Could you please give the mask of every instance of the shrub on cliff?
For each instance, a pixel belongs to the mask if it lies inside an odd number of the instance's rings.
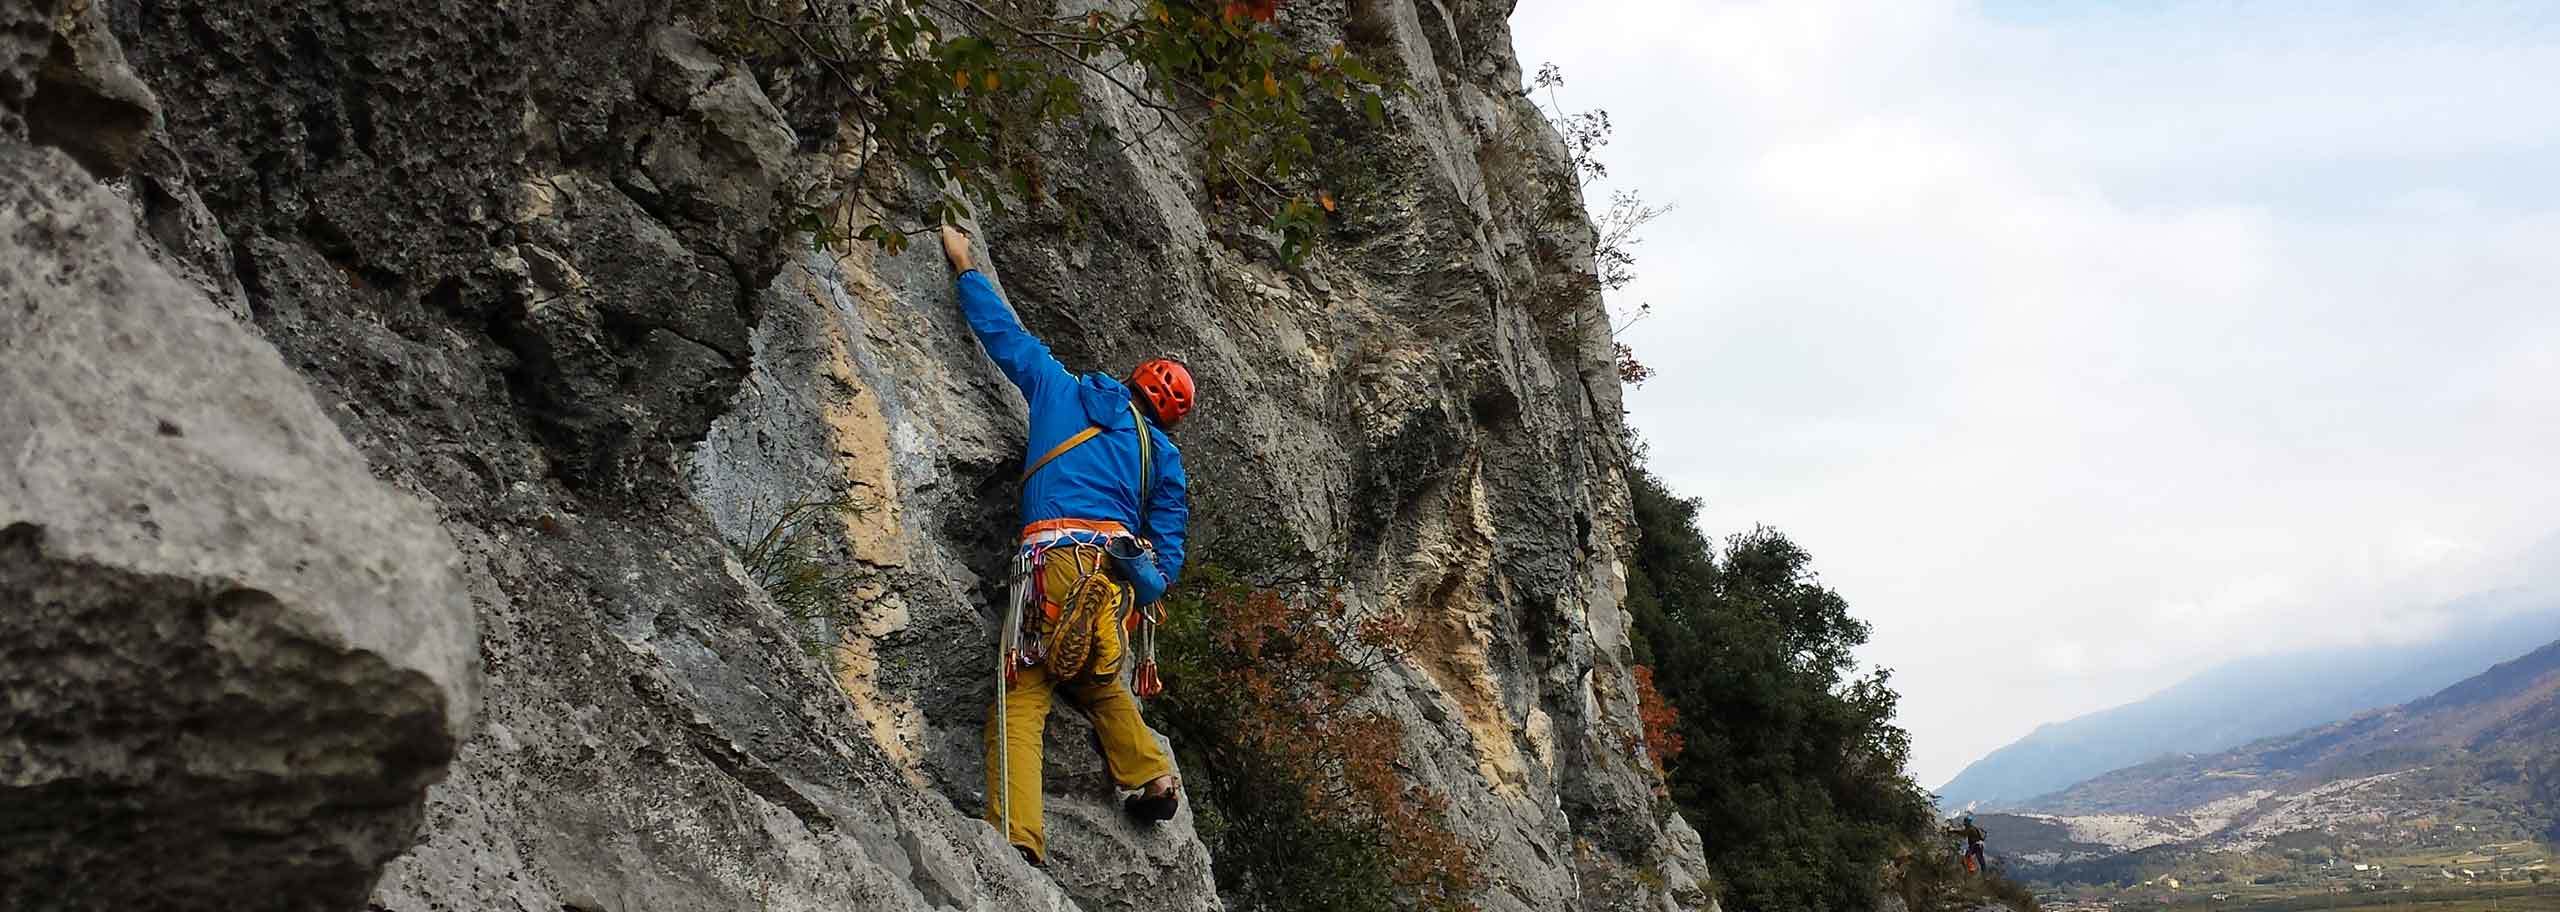
[[[1638,665],[1632,669],[1638,696],[1638,711],[1642,742],[1646,757],[1650,758],[1658,774],[1667,774],[1667,767],[1685,748],[1685,741],[1679,730],[1679,713],[1654,683],[1654,671],[1650,666]]]
[[[1636,624],[1638,661],[1652,667],[1652,683],[1675,713],[1681,752],[1668,764],[1670,797],[1701,832],[1728,908],[1737,912],[1873,908],[1879,888],[1877,875],[1897,848],[1936,823],[1929,798],[1904,772],[1909,736],[1890,722],[1897,698],[1883,670],[1857,676],[1852,651],[1869,633],[1838,594],[1821,585],[1810,569],[1810,555],[1779,533],[1762,527],[1715,544],[1696,527],[1698,503],[1675,496],[1640,468],[1632,482],[1640,540],[1630,571],[1628,606]]]
[[[1448,829],[1445,798],[1406,778],[1398,768],[1404,731],[1392,716],[1357,707],[1378,670],[1414,646],[1417,631],[1399,618],[1360,617],[1331,590],[1317,585],[1254,586],[1215,568],[1199,568],[1169,600],[1169,619],[1162,638],[1166,694],[1150,707],[1189,771],[1203,837],[1211,849],[1221,892],[1244,910],[1383,912],[1400,908],[1464,910],[1481,884],[1471,847]]]

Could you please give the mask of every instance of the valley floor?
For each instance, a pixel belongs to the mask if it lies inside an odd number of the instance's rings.
[[[2370,910],[2374,912],[2530,912],[2560,909],[2560,883],[2536,884],[2522,881],[2507,883],[2448,883],[2441,885],[2404,883],[2244,886],[2209,891],[2191,890],[2175,895],[2131,895],[2108,898],[2041,893],[2046,912],[2191,912],[2246,909],[2252,912],[2314,912],[2318,910]]]
[[[2403,893],[2314,895],[2279,899],[2263,897],[2247,903],[2237,897],[2221,902],[2202,900],[2157,907],[2162,910],[2246,909],[2258,912],[2312,912],[2316,910],[2358,910],[2362,912],[2546,912],[2560,909],[2560,886],[2515,884],[2488,887],[2418,890]],[[2136,906],[2119,906],[2129,912]]]
[[[2351,845],[2346,853],[2331,855],[2317,847],[2308,861],[2299,850],[2286,853],[2292,860],[2254,854],[2215,854],[2177,859],[2171,866],[2129,886],[2074,884],[2046,886],[2040,893],[2048,910],[2121,910],[2248,909],[2254,910],[2389,909],[2469,910],[2468,901],[2490,903],[2482,908],[2560,910],[2560,878],[2549,876],[2554,847],[2529,840],[2457,846],[2410,847],[2388,852]]]

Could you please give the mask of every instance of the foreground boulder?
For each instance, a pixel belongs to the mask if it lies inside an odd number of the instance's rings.
[[[456,576],[456,550],[425,505],[379,482],[274,349],[148,258],[122,205],[67,155],[0,136],[0,909],[358,908],[387,860],[412,844],[426,787],[442,777],[474,707],[477,662],[472,608]]]

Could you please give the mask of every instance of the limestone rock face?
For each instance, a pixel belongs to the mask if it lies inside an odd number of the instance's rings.
[[[362,901],[384,862],[408,846],[427,784],[440,776],[469,727],[477,686],[476,627],[451,543],[424,505],[379,483],[273,348],[147,258],[122,205],[62,154],[0,138],[0,579],[0,906],[16,909],[223,908],[349,909]]]
[[[118,177],[132,168],[142,156],[146,132],[159,116],[155,95],[126,65],[120,46],[110,34],[98,0],[71,0],[53,26],[47,56],[35,75],[34,94],[26,110],[29,131],[34,142],[63,149],[100,177]]]
[[[935,251],[815,250],[788,230],[804,207],[850,190],[904,213],[929,189],[849,173],[817,88],[725,60],[702,21],[669,2],[390,0],[0,0],[0,112],[23,112],[78,3],[103,18],[109,43],[72,59],[123,62],[161,113],[144,125],[26,136],[104,165],[155,278],[194,307],[155,331],[261,336],[380,482],[342,501],[385,527],[432,519],[460,557],[403,552],[405,537],[319,535],[346,566],[244,563],[233,588],[196,589],[211,571],[134,563],[112,584],[199,612],[212,632],[329,603],[364,572],[447,573],[382,605],[466,598],[477,625],[481,705],[413,834],[399,818],[441,753],[392,790],[368,779],[335,796],[387,821],[335,846],[351,878],[278,887],[307,907],[385,910],[940,909],[1220,910],[1214,854],[1189,815],[1143,830],[1125,822],[1076,719],[1056,719],[1048,737],[1050,868],[1025,866],[983,822],[979,731],[990,696],[992,609],[1023,448],[1021,403],[966,334]],[[1310,47],[1344,41],[1413,88],[1327,166],[1343,211],[1316,255],[1284,268],[1260,226],[1210,205],[1182,138],[1099,78],[1084,86],[1086,115],[1037,140],[1050,193],[979,227],[984,260],[1018,310],[1071,367],[1119,372],[1150,354],[1184,357],[1207,403],[1177,434],[1194,477],[1196,561],[1274,545],[1318,557],[1362,608],[1420,620],[1429,643],[1372,692],[1406,727],[1405,768],[1452,802],[1452,824],[1483,851],[1487,909],[1711,909],[1698,838],[1660,799],[1637,733],[1620,560],[1630,538],[1619,400],[1605,315],[1590,285],[1592,235],[1561,142],[1518,91],[1504,2],[1293,3],[1281,26]],[[407,687],[455,729],[450,624],[383,606],[292,630],[379,661],[381,676],[272,709],[327,714],[354,693],[381,707]],[[253,531],[287,499],[224,504],[263,489],[170,460],[156,424],[101,426],[87,442],[200,517]],[[825,502],[813,548],[837,596],[818,606],[766,591],[743,558],[793,506]],[[47,580],[93,540],[48,530],[0,539],[0,581]],[[254,393],[243,379],[119,393],[113,401]],[[141,536],[122,499],[105,498],[99,535]],[[344,782],[348,750],[280,764]],[[45,814],[42,845],[76,847],[98,837]],[[257,360],[245,347],[200,347],[173,367]],[[163,623],[150,640],[258,645]],[[336,485],[346,460],[264,481]],[[70,626],[107,632],[153,621],[92,611]],[[85,179],[62,153],[32,151],[70,185]],[[386,484],[427,505],[371,511]],[[178,897],[213,889],[173,879],[134,885]],[[24,882],[33,856],[9,854],[0,886]],[[329,736],[358,739],[393,718],[376,713]]]
[[[25,132],[25,108],[34,91],[35,76],[47,53],[53,34],[53,21],[58,14],[61,0],[0,0],[0,138],[20,138]]]
[[[1366,193],[1348,194],[1330,245],[1293,270],[1274,268],[1269,242],[1195,202],[1199,177],[1178,144],[1138,142],[1107,156],[1052,155],[1045,167],[1054,196],[1090,202],[1086,212],[1027,202],[981,228],[985,268],[1028,323],[1072,369],[1120,372],[1157,353],[1182,356],[1202,384],[1203,410],[1175,432],[1194,475],[1196,559],[1279,541],[1316,556],[1364,608],[1423,619],[1429,645],[1380,684],[1381,703],[1404,723],[1413,775],[1451,798],[1457,830],[1485,851],[1489,909],[1701,908],[1711,904],[1698,836],[1658,799],[1637,735],[1620,559],[1628,545],[1624,452],[1605,316],[1587,286],[1591,240],[1569,164],[1550,126],[1520,97],[1503,4],[1365,4],[1359,50],[1416,86],[1338,167]],[[783,505],[853,498],[834,541],[860,587],[856,609],[835,628],[845,693],[889,753],[965,810],[984,800],[978,734],[991,693],[986,629],[1013,515],[1010,485],[1023,457],[1018,400],[961,325],[937,251],[916,248],[892,258],[870,250],[803,255],[763,295],[752,378],[692,457],[692,487],[729,539],[751,541]],[[1107,781],[1072,713],[1052,722],[1047,777],[1059,883],[1086,908],[1123,908],[1121,865],[1162,841],[1116,822]],[[1207,908],[1218,898],[1193,887],[1188,854],[1174,857],[1136,908]],[[1144,126],[1152,115],[1097,81],[1084,96],[1103,125]]]

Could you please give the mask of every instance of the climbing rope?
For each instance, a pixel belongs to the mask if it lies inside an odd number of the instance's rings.
[[[1010,778],[1008,721],[1009,717],[1009,692],[1022,659],[1022,607],[1030,591],[1037,552],[1017,550],[1007,602],[1000,627],[995,705],[998,776],[998,794],[996,798],[1005,837],[1009,840],[1013,831]]]

